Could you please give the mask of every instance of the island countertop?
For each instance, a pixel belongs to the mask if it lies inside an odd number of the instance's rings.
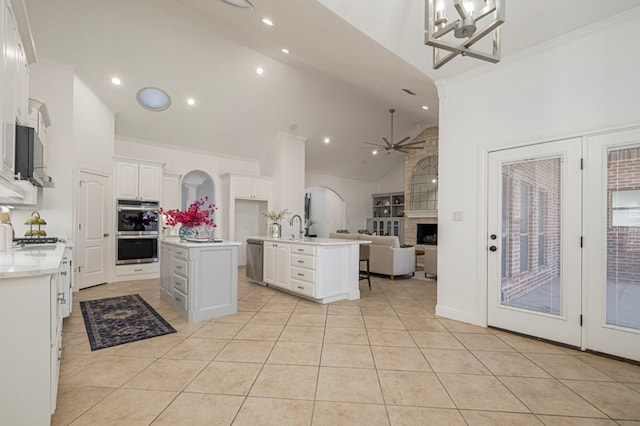
[[[56,244],[30,245],[26,245],[23,247],[16,247],[4,251],[0,251],[0,279],[53,274],[57,272],[64,253],[65,243],[54,243]]]
[[[232,246],[240,246],[242,242],[231,241],[225,240],[216,242],[212,241],[198,242],[200,241],[189,241],[180,237],[169,237],[163,237],[160,242],[187,248],[219,247]]]
[[[372,242],[367,240],[345,239],[317,237],[306,237],[302,239],[278,238],[274,238],[263,236],[249,236],[246,240],[258,240],[274,242],[284,242],[294,244],[301,244],[323,246],[348,245],[351,244],[368,244]]]

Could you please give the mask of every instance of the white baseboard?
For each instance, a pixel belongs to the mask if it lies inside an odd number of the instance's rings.
[[[474,325],[480,326],[484,326],[473,313],[452,308],[438,304],[437,303],[435,312],[437,316],[441,316],[450,319],[455,320]]]

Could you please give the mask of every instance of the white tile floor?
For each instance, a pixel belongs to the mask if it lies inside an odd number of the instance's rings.
[[[435,316],[436,290],[435,281],[373,279],[371,292],[361,280],[361,300],[320,305],[245,281],[242,268],[239,274],[239,313],[212,321],[193,324],[184,321],[160,299],[157,280],[109,284],[76,292],[74,312],[64,323],[65,358],[62,363],[57,411],[53,417],[53,425],[394,425],[640,425],[640,367],[490,329],[481,328]],[[177,329],[178,333],[91,352],[77,301],[138,292]]]

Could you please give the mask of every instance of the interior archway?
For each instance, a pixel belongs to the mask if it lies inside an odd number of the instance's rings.
[[[191,203],[201,198],[207,198],[212,204],[215,199],[215,185],[213,180],[209,174],[201,170],[193,170],[184,175],[182,180],[181,193],[181,209],[186,210]]]
[[[335,232],[340,229],[345,229],[346,219],[346,205],[344,199],[337,193],[330,188],[321,186],[311,186],[305,189],[305,192],[310,199],[309,206],[309,218],[313,222],[309,229],[309,235],[314,235],[318,237],[328,237],[331,232]]]

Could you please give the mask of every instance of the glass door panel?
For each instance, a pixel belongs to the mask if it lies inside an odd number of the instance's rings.
[[[561,264],[559,251],[561,244],[560,220],[561,216],[561,158],[537,160],[526,160],[502,165],[502,200],[501,211],[503,212],[501,228],[503,245],[501,264],[501,301],[502,305],[562,316],[562,293],[560,289]]]
[[[606,292],[605,296],[606,324],[640,330],[640,189],[640,147],[608,150],[607,161],[607,215],[606,252]]]

